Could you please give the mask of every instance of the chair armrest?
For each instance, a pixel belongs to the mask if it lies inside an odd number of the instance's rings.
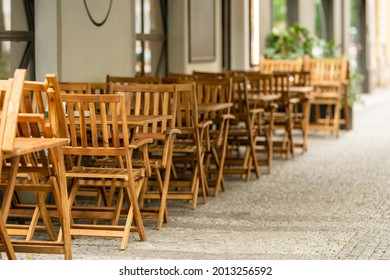
[[[148,144],[153,143],[153,139],[149,138],[145,139],[137,139],[133,141],[129,144],[128,148],[133,149],[137,149],[144,145]]]
[[[220,119],[225,120],[233,120],[237,118],[233,115],[231,114],[230,114],[224,114],[220,116]]]
[[[264,111],[264,109],[262,108],[252,108],[254,109],[250,109],[249,114],[257,114],[265,112]]]
[[[169,128],[171,129],[167,129],[165,132],[166,135],[169,136],[176,134],[181,134],[181,130],[176,128]]]
[[[207,127],[208,126],[212,125],[214,123],[210,120],[203,120],[205,121],[200,121],[202,122],[198,123],[198,128],[203,129]]]

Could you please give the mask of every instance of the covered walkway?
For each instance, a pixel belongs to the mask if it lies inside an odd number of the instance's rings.
[[[273,173],[247,183],[237,179],[227,180],[227,190],[216,198],[211,197],[206,205],[199,204],[197,210],[191,210],[189,205],[182,202],[169,202],[170,222],[159,231],[155,230],[155,221],[145,221],[149,241],[140,242],[132,235],[128,248],[124,251],[119,251],[118,239],[78,238],[72,241],[73,259],[80,259],[365,259],[390,259],[390,89],[382,89],[364,97],[365,106],[357,105],[353,113],[354,127],[351,132],[342,132],[338,140],[319,132],[309,134],[309,153],[289,160],[275,159]],[[19,258],[36,259],[62,259],[63,256],[19,254]]]

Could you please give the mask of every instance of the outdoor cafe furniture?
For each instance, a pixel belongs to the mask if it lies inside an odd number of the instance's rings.
[[[95,166],[84,164],[83,160],[74,160],[71,167],[66,170],[66,178],[71,181],[69,193],[69,203],[72,216],[70,230],[71,236],[97,236],[122,238],[120,249],[124,250],[127,246],[130,232],[136,232],[141,240],[146,240],[146,234],[141,215],[138,200],[146,175],[145,168],[133,168],[132,163],[133,151],[150,143],[149,138],[133,142],[130,134],[134,128],[130,126],[126,111],[125,95],[121,94],[62,94],[61,98],[65,105],[65,110],[70,138],[70,144],[63,148],[65,155],[76,159],[80,157],[110,158],[117,161],[105,165]],[[78,204],[75,200],[79,186],[86,186],[101,189],[104,196],[112,191],[116,193],[115,199],[109,203],[105,202],[98,205]]]
[[[6,92],[3,103],[1,119],[1,160],[2,184],[5,188],[0,220],[6,228],[1,228],[2,234],[2,244],[1,249],[6,251],[8,258],[16,259],[14,252],[64,254],[65,259],[72,259],[71,251],[70,224],[65,173],[65,168],[62,147],[68,143],[68,138],[56,138],[54,128],[44,113],[39,112],[42,107],[41,96],[35,96],[32,92],[46,93],[46,83],[24,83],[25,70],[16,70],[12,89]],[[17,193],[23,191],[35,194],[33,202],[17,201],[18,205],[14,205]],[[47,194],[52,194],[55,201],[54,205],[47,205],[46,200]],[[51,110],[56,110],[52,107],[55,103],[55,97],[45,98],[50,100],[47,105]],[[59,229],[57,232],[52,222],[52,218],[59,218]],[[25,222],[21,224],[11,223],[11,217]],[[42,238],[42,231],[46,231],[49,240]],[[29,112],[33,107],[35,112]],[[19,208],[23,204],[25,209]],[[43,223],[38,223],[40,218]]]
[[[234,119],[234,115],[231,114],[231,108],[233,107],[232,98],[232,80],[229,78],[195,78],[196,92],[198,100],[197,108],[198,106],[199,117],[201,121],[212,121],[208,137],[209,145],[204,164],[205,168],[206,180],[208,187],[214,187],[213,195],[218,196],[220,189],[224,190],[225,188],[223,174],[225,159],[227,151],[228,137],[229,127],[230,121]]]
[[[340,125],[343,124],[347,126],[349,123],[349,111],[345,109],[344,111],[345,115],[343,119],[341,116],[341,103],[346,109],[348,106],[348,61],[346,58],[324,59],[318,59],[310,58],[305,61],[305,70],[310,71],[311,79],[311,85],[314,89],[312,93],[313,98],[312,103],[314,111],[313,112],[314,120],[310,122],[309,129],[312,130],[317,130],[330,131],[335,137],[339,136]],[[324,107],[324,111],[320,109]]]
[[[135,140],[149,138],[153,140],[153,143],[149,144],[147,152],[148,161],[151,171],[141,193],[140,199],[141,209],[144,218],[153,218],[157,219],[157,229],[161,229],[164,223],[168,222],[167,200],[169,195],[168,193],[171,174],[172,158],[172,153],[175,137],[181,131],[175,128],[176,115],[178,110],[177,105],[178,94],[177,85],[150,84],[132,83],[123,85],[111,83],[109,88],[111,93],[123,93],[126,97],[126,112],[128,116],[135,117],[160,117],[160,120],[156,121],[149,125],[140,126],[135,129],[133,136]],[[147,207],[145,205],[149,200],[158,200],[159,206]],[[145,161],[142,158],[134,159],[133,165],[137,166],[144,165]]]
[[[253,172],[258,180],[260,177],[260,171],[256,149],[256,140],[258,123],[262,121],[264,109],[260,108],[250,108],[248,93],[247,78],[242,75],[237,76],[232,76],[233,95],[232,102],[233,103],[232,112],[235,118],[230,124],[228,136],[228,150],[225,162],[224,174],[241,174],[246,181],[250,181],[251,173]]]

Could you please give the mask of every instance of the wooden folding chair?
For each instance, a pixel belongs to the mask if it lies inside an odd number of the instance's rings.
[[[208,131],[213,121],[207,120],[200,121],[198,108],[197,93],[195,83],[186,80],[176,84],[176,88],[178,95],[176,121],[176,128],[182,132],[175,138],[173,149],[173,157],[172,174],[170,182],[170,187],[167,199],[191,201],[192,210],[196,208],[200,190],[203,202],[207,204],[207,185],[203,165],[206,151],[210,149],[208,141]]]
[[[72,236],[91,236],[118,237],[122,239],[120,248],[124,250],[127,246],[130,230],[138,233],[140,240],[146,240],[146,235],[138,202],[139,195],[145,179],[145,168],[134,169],[132,165],[132,155],[134,150],[146,145],[150,140],[146,139],[135,141],[130,140],[130,129],[134,129],[128,125],[129,121],[127,117],[125,97],[123,94],[105,94],[101,95],[91,94],[62,94],[62,99],[65,104],[65,110],[67,117],[67,124],[71,141],[69,146],[64,147],[64,154],[74,156],[94,156],[98,158],[113,158],[117,159],[112,165],[90,166],[86,164],[76,164],[66,171],[66,177],[72,180],[69,197],[73,219],[70,232]],[[115,202],[111,204],[95,205],[80,205],[73,207],[76,194],[80,186],[85,186],[99,188],[105,188],[118,190]],[[98,223],[91,224],[89,220],[98,220]]]
[[[2,146],[3,156],[10,164],[5,164],[1,170],[9,175],[2,181],[6,189],[3,201],[2,208],[5,217],[12,216],[20,217],[29,224],[7,224],[8,234],[19,237],[11,241],[16,252],[64,254],[66,259],[71,259],[71,254],[69,226],[69,216],[67,204],[67,194],[64,163],[61,147],[69,141],[65,138],[53,138],[51,125],[46,118],[46,114],[39,113],[43,103],[34,98],[34,92],[45,92],[45,84],[32,82],[24,87],[23,80],[17,87],[21,94],[24,88],[24,94],[21,102],[21,95],[14,92],[11,98],[12,109],[6,120],[8,125],[6,142]],[[18,189],[35,193],[35,200],[32,204],[32,213],[26,216],[25,212],[29,210],[21,208],[15,209],[10,209],[13,196]],[[55,203],[54,208],[49,211],[46,197],[48,193],[53,194]],[[34,233],[45,229],[50,240],[44,240],[40,237],[36,239]],[[52,217],[59,217],[60,229],[57,233],[52,222]],[[18,137],[14,138],[15,131],[18,124]],[[43,221],[43,226],[37,225],[40,217]],[[51,108],[52,101],[47,105]],[[23,113],[18,113],[19,107]],[[47,98],[54,101],[54,98]],[[47,153],[42,150],[47,150]]]
[[[258,116],[252,120],[254,128],[256,129],[255,145],[258,156],[258,162],[259,166],[267,166],[268,170],[268,173],[271,173],[274,147],[273,146],[273,140],[274,122],[277,106],[277,102],[280,98],[280,95],[273,93],[273,76],[270,74],[253,74],[255,73],[245,76],[247,86],[249,106],[249,110],[264,110],[263,114]]]
[[[293,130],[300,130],[302,136],[300,141],[294,141],[294,146],[297,147],[302,148],[302,153],[306,152],[308,148],[308,136],[310,113],[311,102],[313,98],[312,94],[313,88],[311,85],[311,75],[310,71],[300,70],[302,71],[274,71],[274,74],[287,74],[289,78],[290,90],[290,102],[293,107],[292,111],[293,125]]]
[[[278,107],[275,113],[274,118],[274,130],[281,130],[283,134],[282,138],[279,142],[274,138],[273,144],[274,146],[274,152],[278,152],[284,155],[287,159],[291,156],[294,157],[294,148],[293,127],[294,123],[293,118],[293,110],[294,104],[289,90],[290,86],[289,76],[287,73],[277,72],[272,73],[273,89],[273,93],[278,95],[281,97],[275,101]]]
[[[250,109],[246,76],[232,76],[233,94],[233,101],[232,114],[236,117],[230,124],[228,136],[228,150],[227,157],[225,160],[224,174],[238,174],[243,175],[249,182],[251,172],[253,171],[258,179],[260,176],[260,169],[259,169],[255,143],[256,135],[255,121],[262,117],[263,109]]]
[[[177,109],[177,91],[175,85],[150,84],[139,84],[119,85],[111,84],[110,89],[111,93],[121,93],[126,94],[127,116],[152,116],[161,117],[160,121],[137,128],[135,134],[135,139],[141,139],[148,138],[153,139],[154,143],[148,146],[149,155],[147,156],[149,163],[145,163],[144,159],[135,160],[133,164],[137,166],[142,165],[149,164],[152,171],[152,175],[157,186],[157,190],[152,185],[152,178],[149,179],[143,190],[141,197],[141,209],[144,218],[157,218],[157,229],[161,229],[164,222],[168,221],[167,206],[167,200],[172,162],[172,150],[175,137],[180,131],[175,128],[175,117]],[[160,203],[158,207],[144,207],[145,201],[158,199]]]
[[[348,115],[341,119],[340,114],[341,102],[343,102],[344,106],[348,106],[347,101],[348,100],[346,86],[348,83],[348,62],[346,58],[341,58],[339,59],[308,59],[305,63],[305,69],[311,73],[311,85],[314,87],[312,104],[314,105],[314,119],[310,122],[309,129],[312,130],[319,130],[330,131],[336,137],[340,136],[339,135],[340,124],[346,124],[349,122]],[[325,108],[322,111],[321,108]]]
[[[225,186],[223,178],[224,161],[226,156],[229,126],[230,120],[234,119],[234,115],[231,114],[232,100],[232,80],[229,78],[224,79],[220,78],[201,78],[195,79],[198,102],[198,106],[199,116],[202,121],[206,120],[210,120],[214,123],[210,131],[209,144],[210,149],[207,153],[205,161],[205,167],[207,178],[208,186],[214,187],[214,197],[219,194],[220,189],[224,190]]]

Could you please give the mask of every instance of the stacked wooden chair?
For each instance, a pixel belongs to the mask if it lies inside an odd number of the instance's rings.
[[[234,115],[235,119],[231,121],[228,134],[228,150],[225,162],[224,174],[241,174],[248,182],[250,179],[251,173],[254,172],[257,179],[260,179],[260,171],[256,151],[256,143],[257,131],[256,129],[262,121],[264,110],[263,108],[251,108],[248,92],[248,84],[247,79],[244,75],[232,77],[233,96],[232,101],[233,102],[232,113]]]
[[[256,131],[255,143],[256,151],[258,155],[258,162],[259,166],[266,166],[268,169],[268,173],[271,173],[274,150],[274,141],[273,132],[275,128],[275,117],[277,106],[277,102],[281,97],[273,92],[273,76],[270,74],[261,74],[257,73],[248,75],[246,77],[249,105],[249,110],[264,110],[263,114],[254,119]]]
[[[227,149],[227,145],[230,121],[234,119],[234,115],[231,114],[231,108],[233,107],[232,98],[232,80],[229,78],[203,78],[202,77],[193,79],[196,85],[196,92],[198,100],[198,105],[199,117],[201,121],[212,121],[212,125],[209,130],[209,136],[207,137],[208,145],[208,151],[205,160],[205,168],[207,179],[208,187],[214,187],[213,195],[218,196],[220,189],[224,190],[225,188],[223,173]]]
[[[161,120],[152,124],[137,127],[134,132],[135,140],[149,138],[153,141],[140,159],[134,160],[133,164],[137,166],[146,165],[145,158],[147,159],[151,170],[148,172],[151,177],[145,184],[140,198],[142,211],[144,218],[157,218],[157,229],[161,229],[164,222],[168,221],[167,208],[167,202],[172,162],[172,152],[174,140],[180,130],[175,129],[175,117],[177,110],[177,90],[175,85],[149,84],[134,83],[126,85],[110,84],[110,93],[121,93],[126,95],[126,111],[128,116],[159,116]],[[146,202],[150,200],[159,201],[159,206],[155,207],[145,207]]]
[[[3,217],[11,219],[7,223],[7,232],[11,238],[13,250],[17,252],[63,254],[66,259],[71,259],[70,234],[69,230],[70,225],[65,174],[65,165],[61,147],[68,142],[68,138],[60,138],[59,127],[62,109],[61,101],[47,90],[47,83],[31,82],[23,82],[25,70],[17,70],[13,89],[10,97],[5,96],[3,104],[3,114],[1,120],[7,122],[6,126],[1,125],[3,134],[2,157],[2,187],[5,186],[5,192],[2,207]],[[52,196],[53,202],[48,201],[48,196]],[[58,228],[53,224],[56,220],[59,224]],[[51,117],[47,116],[52,112],[56,113]],[[26,199],[26,193],[33,195]],[[12,219],[19,222],[11,223]]]
[[[138,200],[146,175],[145,168],[133,168],[132,161],[133,151],[147,145],[150,139],[144,139],[137,141],[132,141],[127,119],[125,98],[124,94],[62,94],[67,120],[67,125],[71,141],[69,145],[64,148],[64,154],[76,159],[93,156],[95,160],[111,158],[116,160],[99,166],[86,164],[81,160],[74,160],[71,167],[66,170],[66,177],[71,181],[69,198],[72,212],[71,236],[96,236],[121,238],[121,250],[126,249],[130,232],[137,232],[140,240],[147,240],[139,206]],[[74,203],[76,195],[81,185],[91,188],[103,189],[103,198],[108,193],[107,189],[113,189],[116,193],[115,199],[109,203],[85,205]]]
[[[169,182],[170,187],[168,195],[168,199],[190,201],[192,210],[197,207],[198,196],[201,195],[204,204],[207,202],[207,197],[208,191],[203,162],[205,158],[206,152],[210,150],[208,138],[210,126],[213,123],[209,120],[200,120],[198,108],[198,98],[195,83],[185,80],[175,85],[178,93],[176,120],[176,127],[181,133],[176,136],[173,148],[173,160],[171,181]]]

